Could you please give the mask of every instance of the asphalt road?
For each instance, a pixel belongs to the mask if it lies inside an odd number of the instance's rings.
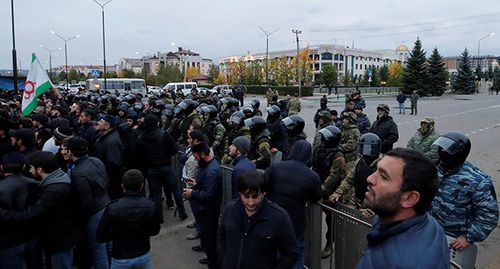
[[[500,136],[500,96],[480,94],[471,96],[459,95],[451,95],[440,97],[420,98],[418,105],[418,115],[409,115],[409,102],[407,102],[408,108],[405,115],[399,115],[397,103],[394,96],[383,96],[365,97],[367,107],[365,111],[372,123],[376,117],[376,104],[385,103],[391,107],[391,114],[398,125],[400,138],[396,145],[404,147],[411,136],[415,133],[420,121],[424,117],[433,117],[436,123],[436,128],[441,134],[454,130],[466,133],[472,141],[472,148],[468,160],[475,164],[493,177],[496,190],[500,193],[500,148],[498,144]],[[166,223],[162,228],[160,235],[152,238],[152,251],[154,268],[207,268],[197,262],[204,255],[192,251],[191,246],[198,244],[200,240],[188,241],[185,236],[194,231],[185,227],[193,219],[191,215],[188,219],[182,222],[177,218],[173,218],[173,211],[165,209]],[[500,229],[496,228],[485,242],[478,243],[479,252],[476,264],[476,268],[500,268]],[[308,136],[308,140],[312,141],[315,132],[313,118],[315,112],[319,105],[320,96],[302,98],[302,111],[298,114],[306,120],[306,127],[305,131]],[[342,96],[338,100],[333,95],[329,100],[329,108],[340,112],[344,106]],[[261,96],[256,98],[261,101],[261,109],[265,110],[265,99]],[[249,95],[245,101],[250,101],[253,97]]]

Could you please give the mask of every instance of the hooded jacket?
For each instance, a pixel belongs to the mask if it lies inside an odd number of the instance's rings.
[[[398,141],[399,137],[398,127],[391,116],[386,115],[385,117],[379,118],[373,123],[371,129],[370,127],[370,132],[374,133],[380,138],[381,142],[381,153],[385,154],[386,153],[393,148],[393,144]]]
[[[166,166],[171,164],[171,160],[173,155],[177,154],[178,146],[176,142],[172,136],[167,132],[157,127],[151,128],[146,128],[143,133],[139,135],[139,145],[138,150],[140,158],[143,168],[158,168]]]
[[[289,156],[289,160],[276,163],[271,166],[266,172],[270,182],[270,190],[268,194],[268,198],[286,210],[290,216],[294,227],[296,231],[303,231],[305,226],[305,202],[315,202],[321,199],[321,183],[319,175],[310,169],[312,151],[310,143],[304,140],[301,140],[296,142]]]
[[[79,228],[75,220],[74,213],[74,204],[71,186],[70,185],[71,181],[68,175],[59,168],[51,173],[44,179],[40,183],[41,192],[38,201],[31,207],[28,210],[15,212],[11,211],[0,210],[0,223],[4,223],[24,225],[30,223],[36,223],[40,229],[39,238],[46,253],[50,254],[60,252],[68,249],[74,246],[79,238]]]

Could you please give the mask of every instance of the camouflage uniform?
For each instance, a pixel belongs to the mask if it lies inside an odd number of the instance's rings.
[[[219,114],[219,117],[220,121],[227,130],[229,128],[228,124],[228,120],[234,112],[231,108],[227,108]]]
[[[210,146],[217,160],[221,160],[224,153],[225,140],[224,138],[226,130],[223,126],[218,119],[211,119],[209,122],[205,123],[202,129],[205,134],[209,138]]]
[[[346,205],[359,209],[364,208],[363,201],[360,197],[360,195],[356,195],[356,180],[362,180],[366,181],[366,179],[369,173],[360,172],[360,166],[364,165],[366,169],[366,165],[362,156],[355,161],[354,169],[348,171],[346,177],[342,181],[340,185],[334,193],[341,196],[341,202]],[[382,155],[375,160],[367,167],[371,172],[375,172],[378,161],[384,157]],[[362,189],[363,193],[367,190],[363,190]]]
[[[432,203],[430,213],[440,224],[445,230],[445,232],[457,237],[464,235],[470,243],[484,241],[487,237],[497,225],[499,213],[494,188],[491,177],[480,170],[469,162],[465,162],[458,170],[450,173],[445,173],[438,165],[438,175],[440,182],[440,186],[436,195]]]
[[[269,107],[272,101],[272,96],[274,95],[274,91],[270,88],[269,88],[266,93],[267,105]]]
[[[187,140],[187,132],[190,126],[190,125],[201,126],[202,126],[202,121],[199,115],[196,110],[193,110],[189,115],[180,122],[178,127],[180,132],[180,136],[177,141],[181,144],[186,144]]]
[[[256,138],[252,140],[250,152],[248,154],[248,158],[255,164],[257,169],[261,169],[266,170],[271,164],[271,146],[270,135],[269,131],[266,129],[260,133]]]
[[[360,133],[358,129],[356,124],[350,122],[342,128],[342,134],[340,142],[340,146],[344,153],[345,154],[346,162],[354,162],[358,157],[358,142],[360,137]]]
[[[345,158],[343,153],[337,148],[332,148],[320,147],[316,152],[313,157],[313,165],[312,169],[319,174],[322,184],[322,191],[324,199],[327,200],[330,195],[334,193],[340,182],[345,176],[346,173],[345,168]]]
[[[437,161],[438,159],[437,146],[432,144],[439,138],[440,134],[432,127],[424,134],[422,128],[419,128],[413,137],[411,137],[407,144],[407,148],[417,150],[421,152],[432,160]]]
[[[176,141],[181,137],[181,133],[178,127],[179,127],[180,123],[181,123],[182,119],[181,117],[174,117],[171,121],[168,127],[167,126],[167,131]]]
[[[297,97],[293,97],[295,98],[290,99],[288,106],[289,106],[289,111],[288,115],[293,115],[298,114],[301,110],[301,103],[299,98]]]

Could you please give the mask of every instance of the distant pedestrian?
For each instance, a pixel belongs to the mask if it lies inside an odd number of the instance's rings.
[[[381,147],[381,153],[385,154],[386,153],[393,148],[393,144],[397,142],[399,138],[398,128],[396,124],[391,116],[389,116],[390,108],[385,104],[379,104],[377,107],[377,118],[373,123],[369,131],[376,134],[382,142]]]
[[[417,101],[418,103],[419,96],[416,90],[414,90],[410,97],[411,105],[411,111],[410,115],[417,115]]]
[[[144,175],[138,170],[133,169],[126,172],[122,178],[122,187],[124,191],[124,196],[108,205],[99,224],[96,237],[98,242],[104,242],[111,241],[113,244],[111,255],[112,259],[111,264],[111,268],[132,268],[147,269],[152,268],[151,262],[150,241],[150,237],[158,234],[160,230],[160,225],[161,219],[155,202],[146,198],[141,194],[144,187]]]
[[[397,101],[399,106],[399,114],[405,114],[405,106],[406,96],[400,89],[398,96],[396,98]]]

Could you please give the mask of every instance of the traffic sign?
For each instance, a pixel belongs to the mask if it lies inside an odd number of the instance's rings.
[[[372,75],[372,71],[373,70],[369,69],[367,71],[368,76],[371,77]]]
[[[96,69],[92,69],[91,72],[91,76],[96,78],[99,77],[100,77],[101,71]]]

